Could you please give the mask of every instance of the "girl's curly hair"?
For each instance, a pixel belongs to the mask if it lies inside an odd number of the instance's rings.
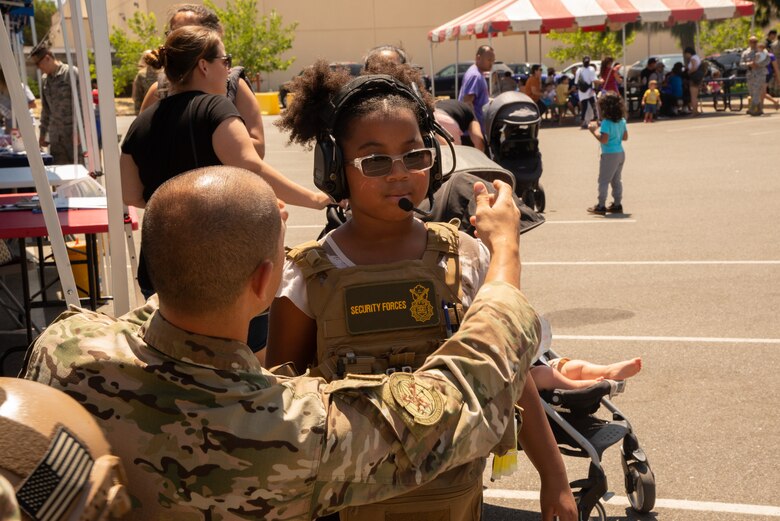
[[[625,117],[625,109],[623,100],[621,96],[615,92],[607,91],[602,94],[598,101],[601,115],[603,119],[607,119],[616,122],[618,122]]]
[[[281,129],[290,133],[289,142],[303,145],[308,147],[327,130],[331,130],[337,142],[345,138],[349,123],[357,118],[378,112],[392,113],[404,108],[411,110],[416,116],[421,127],[428,117],[417,103],[405,95],[388,93],[374,93],[363,96],[353,96],[348,106],[342,106],[339,111],[339,116],[332,129],[327,129],[326,116],[332,109],[331,103],[352,79],[348,72],[338,67],[331,68],[325,60],[318,60],[292,81],[289,92],[294,95],[285,112],[275,124]],[[384,73],[407,85],[414,83],[419,79],[419,73],[408,65],[387,64],[384,68]],[[433,100],[424,88],[420,95],[429,113],[433,113]]]

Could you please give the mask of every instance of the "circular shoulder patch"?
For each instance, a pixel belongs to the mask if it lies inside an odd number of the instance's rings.
[[[416,423],[424,425],[432,425],[437,423],[443,415],[443,400],[439,391],[423,385],[415,380],[414,374],[396,372],[389,376],[390,390],[396,402],[413,417]]]

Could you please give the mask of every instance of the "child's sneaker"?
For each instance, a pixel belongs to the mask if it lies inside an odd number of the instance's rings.
[[[613,203],[608,207],[606,208],[606,212],[611,213],[617,213],[621,214],[623,213],[623,209],[622,205],[616,205]]]
[[[588,208],[587,211],[594,214],[601,215],[606,215],[607,211],[608,211],[607,208],[601,205],[596,205]]]

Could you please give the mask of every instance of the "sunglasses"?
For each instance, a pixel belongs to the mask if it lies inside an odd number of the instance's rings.
[[[218,59],[223,61],[225,65],[228,69],[232,68],[232,55],[230,54],[225,54],[227,55],[215,57],[214,59]]]
[[[374,154],[367,156],[356,158],[351,160],[351,164],[361,172],[365,177],[381,177],[391,173],[393,166],[396,161],[401,161],[407,172],[414,173],[424,171],[432,168],[436,155],[436,150],[433,148],[421,148],[397,155]]]

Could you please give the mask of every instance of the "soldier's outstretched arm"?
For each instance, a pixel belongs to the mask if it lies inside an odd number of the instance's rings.
[[[372,503],[401,494],[431,480],[443,471],[488,455],[499,442],[513,416],[514,404],[522,391],[539,338],[539,322],[533,309],[518,289],[520,268],[518,239],[519,215],[506,185],[498,186],[498,195],[490,197],[479,183],[476,227],[493,254],[487,279],[465,316],[459,330],[431,355],[423,366],[414,373],[395,373],[391,375],[350,375],[346,379],[322,385],[322,393],[327,410],[327,431],[314,491],[313,513],[321,515],[344,506]]]

